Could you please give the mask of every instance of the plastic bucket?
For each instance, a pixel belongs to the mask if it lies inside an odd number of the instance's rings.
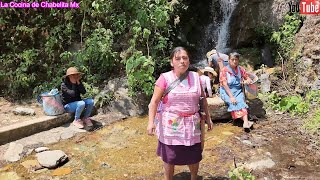
[[[45,92],[38,96],[37,99],[40,104],[42,104],[45,114],[50,116],[54,116],[62,114],[65,112],[61,97],[60,93],[53,94],[49,94],[49,92]]]
[[[258,77],[254,74],[252,73],[248,73],[249,76],[252,81],[253,81],[252,84],[248,84],[244,85],[244,89],[245,95],[247,99],[253,99],[257,98],[258,94],[258,90],[256,82],[258,81]]]

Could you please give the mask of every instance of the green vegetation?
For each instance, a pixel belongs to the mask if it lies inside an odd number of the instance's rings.
[[[320,111],[319,109],[314,113],[313,117],[306,121],[305,120],[304,128],[312,132],[314,132],[319,133],[320,131]]]
[[[259,98],[265,102],[265,106],[268,108],[273,108],[271,109],[276,110],[284,112],[288,112],[292,114],[293,115],[302,115],[307,113],[310,111],[311,107],[316,107],[320,105],[320,90],[316,91],[309,91],[304,98],[300,95],[294,95],[285,97],[281,97],[274,91],[270,93],[263,94],[259,94]]]
[[[173,20],[175,8],[173,6],[180,2],[171,3],[165,0],[96,0],[92,1],[82,0],[79,9],[39,9],[2,9],[0,20],[0,39],[0,81],[1,95],[17,99],[34,95],[44,91],[48,91],[53,88],[59,88],[63,75],[68,67],[75,66],[85,73],[84,80],[89,88],[87,96],[94,96],[101,83],[111,77],[128,75],[130,89],[132,94],[138,90],[150,95],[153,91],[154,76],[160,72],[167,61],[168,52],[172,47],[172,43],[169,39],[173,33]]]
[[[231,180],[254,180],[255,178],[251,173],[244,170],[244,168],[239,167],[237,168],[236,168],[229,172],[229,176]]]
[[[291,58],[290,53],[294,46],[294,38],[295,34],[299,31],[302,26],[303,21],[305,18],[301,15],[299,13],[295,13],[293,14],[288,14],[284,17],[284,21],[283,25],[279,28],[279,31],[276,31],[272,33],[271,38],[270,40],[277,46],[277,50],[281,57],[278,58],[290,59]]]
[[[108,93],[102,94],[98,94],[95,98],[95,106],[99,108],[100,108],[105,105],[109,104],[111,101],[115,99],[114,92],[110,91]]]

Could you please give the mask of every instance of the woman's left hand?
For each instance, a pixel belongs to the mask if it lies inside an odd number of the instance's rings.
[[[148,123],[147,131],[148,135],[153,136],[155,132],[155,128],[156,128],[154,123],[152,122],[150,123]]]
[[[245,84],[252,84],[254,82],[249,78],[245,80],[244,83]]]
[[[211,119],[212,118],[208,118],[206,122],[207,122],[208,127],[208,131],[211,131],[213,127],[213,123]]]

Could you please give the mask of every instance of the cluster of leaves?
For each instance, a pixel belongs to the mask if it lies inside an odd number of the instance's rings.
[[[129,87],[130,92],[136,92],[137,90],[141,90],[146,93],[146,95],[150,96],[152,94],[154,85],[155,79],[153,76],[154,68],[154,63],[150,57],[148,58],[144,56],[143,56],[141,52],[135,52],[134,55],[127,59],[126,66],[126,71],[128,75],[128,82],[130,89]]]
[[[111,101],[115,99],[114,92],[112,91],[110,91],[106,93],[101,93],[96,96],[95,99],[95,106],[101,108],[102,106],[110,104]]]
[[[237,167],[239,168],[236,168],[229,172],[229,176],[231,180],[253,180],[256,178],[249,172],[248,172],[241,167]]]
[[[277,49],[277,50],[281,57],[278,58],[289,59],[290,59],[290,53],[294,46],[294,38],[295,34],[299,31],[302,26],[305,17],[301,15],[298,13],[291,13],[293,14],[289,14],[285,15],[283,24],[279,29],[278,31],[274,31],[271,36],[270,41],[276,45]]]
[[[305,114],[309,112],[310,108],[314,106],[318,106],[320,103],[320,93],[319,89],[318,91],[313,90],[308,92],[304,98],[300,95],[296,95],[284,97],[280,97],[277,93],[276,91],[270,92],[272,93],[263,94],[259,94],[259,97],[265,101],[266,106],[271,108],[274,110],[276,110],[284,112],[288,112],[294,115],[296,114],[300,115]]]
[[[39,9],[2,9],[0,20],[0,86],[2,95],[18,98],[29,96],[33,93],[37,94],[44,91],[59,87],[63,75],[68,67],[75,66],[85,73],[84,81],[88,83],[89,95],[94,95],[99,84],[112,75],[128,75],[130,91],[142,91],[149,95],[152,91],[155,72],[159,72],[167,61],[168,50],[172,48],[172,43],[170,39],[172,28],[173,4],[165,0],[120,0],[116,1],[108,0],[82,0],[79,9]]]

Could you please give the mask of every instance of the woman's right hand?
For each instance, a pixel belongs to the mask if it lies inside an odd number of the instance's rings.
[[[230,100],[232,104],[237,104],[237,100],[233,97],[231,97]]]
[[[155,125],[152,121],[150,124],[149,122],[147,129],[148,135],[153,136],[155,132]]]

